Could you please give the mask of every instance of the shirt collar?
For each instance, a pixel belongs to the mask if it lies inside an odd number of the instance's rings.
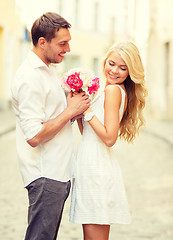
[[[44,67],[49,68],[35,53],[31,50],[30,49],[28,56],[29,60],[31,63],[33,67],[33,68],[37,68]]]

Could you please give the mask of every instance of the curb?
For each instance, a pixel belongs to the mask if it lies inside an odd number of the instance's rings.
[[[8,134],[10,132],[15,130],[17,128],[14,126],[11,127],[1,132],[0,133],[0,137],[2,137],[4,135]]]
[[[172,147],[173,149],[173,141],[172,141],[168,138],[162,135],[150,130],[145,129],[142,131],[146,134],[151,135],[154,137],[159,139],[163,141],[167,144],[171,146],[169,147]]]

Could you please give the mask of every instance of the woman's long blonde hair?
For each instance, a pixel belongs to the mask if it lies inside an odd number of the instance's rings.
[[[145,98],[147,94],[147,91],[145,87],[145,78],[144,69],[139,52],[138,48],[130,41],[121,41],[112,46],[108,51],[106,55],[105,59],[103,63],[103,73],[106,62],[107,58],[108,59],[112,52],[118,52],[127,65],[129,72],[128,76],[124,82],[124,84],[127,94],[127,107],[125,111],[119,127],[119,137],[124,139],[128,142],[132,142],[139,131],[139,129],[145,122],[143,117],[142,112],[145,106]]]

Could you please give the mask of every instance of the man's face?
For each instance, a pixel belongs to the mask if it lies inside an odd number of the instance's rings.
[[[49,42],[46,41],[44,51],[44,62],[48,65],[51,63],[60,63],[63,59],[66,52],[70,52],[70,50],[69,41],[71,40],[71,36],[69,30],[65,28],[61,28],[55,33],[55,37]]]

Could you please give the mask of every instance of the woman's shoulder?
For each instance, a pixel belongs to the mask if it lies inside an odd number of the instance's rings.
[[[109,85],[105,87],[105,94],[116,94],[121,93],[121,90],[119,85],[115,84],[113,85]]]
[[[114,105],[116,105],[120,106],[121,102],[122,95],[121,92],[120,88],[115,84],[116,85],[109,85],[105,87],[105,102],[111,103],[111,106],[114,107],[116,106]]]

